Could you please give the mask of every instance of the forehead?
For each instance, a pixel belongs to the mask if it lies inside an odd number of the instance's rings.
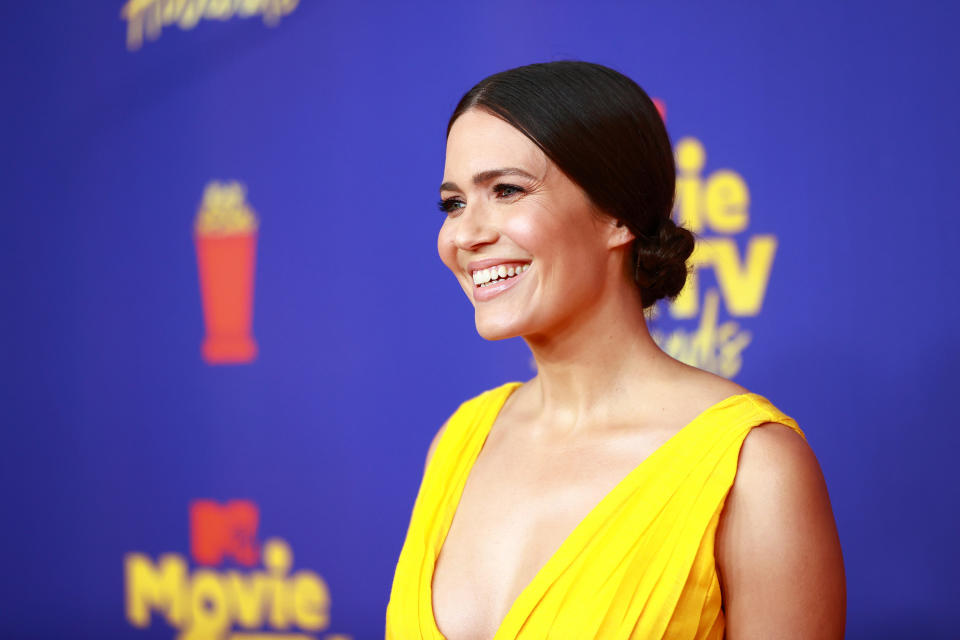
[[[517,129],[500,118],[480,109],[469,109],[454,122],[447,140],[444,180],[453,180],[471,174],[501,167],[516,167],[521,168],[536,176],[545,176],[550,161],[538,146]]]

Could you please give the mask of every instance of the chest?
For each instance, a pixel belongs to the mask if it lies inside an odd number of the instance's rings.
[[[643,434],[616,434],[587,441],[568,442],[547,447],[507,440],[487,442],[470,471],[434,570],[432,590],[434,618],[448,640],[492,639],[517,598],[579,524],[609,492],[671,434],[652,432]]]

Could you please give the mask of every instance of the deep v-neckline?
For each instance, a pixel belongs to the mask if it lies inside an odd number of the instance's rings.
[[[707,407],[648,455],[596,503],[583,519],[573,528],[520,592],[510,606],[499,624],[492,640],[500,640],[501,633],[516,616],[520,615],[521,605],[530,599],[534,589],[563,557],[569,555],[569,548],[592,519],[608,504],[624,492],[632,489],[649,465],[649,461],[664,455],[664,451],[674,447],[681,436],[687,434],[709,414],[741,397],[755,395],[749,392],[729,396]],[[500,413],[508,400],[523,383],[513,382],[502,385],[509,388],[499,403],[488,412],[492,415],[479,428],[483,431],[469,437],[481,439],[481,443],[474,451],[459,488],[450,498],[455,504],[437,545],[433,551],[427,597],[429,605],[430,622],[438,637],[445,638],[436,621],[433,603],[433,580],[436,570],[437,561],[455,517],[470,473]]]

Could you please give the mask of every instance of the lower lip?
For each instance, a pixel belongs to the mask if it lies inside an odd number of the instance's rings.
[[[477,302],[487,301],[499,295],[514,286],[516,282],[525,276],[530,267],[519,274],[508,278],[501,283],[481,287],[474,284],[474,300]]]

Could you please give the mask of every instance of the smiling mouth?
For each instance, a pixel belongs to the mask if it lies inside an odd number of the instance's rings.
[[[483,288],[500,283],[517,276],[529,269],[530,263],[514,263],[512,264],[503,264],[488,268],[474,271],[472,276],[474,283],[477,288]]]

